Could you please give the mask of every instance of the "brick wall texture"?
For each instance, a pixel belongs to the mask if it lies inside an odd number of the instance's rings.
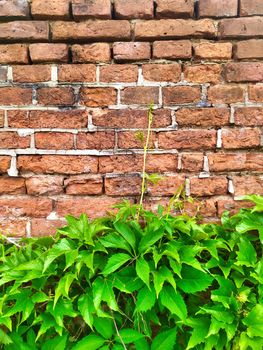
[[[147,126],[147,109],[150,103],[154,103],[154,119],[147,171],[162,174],[162,180],[155,186],[149,185],[146,201],[148,208],[155,208],[159,203],[165,204],[180,185],[185,186],[186,194],[203,199],[202,214],[213,221],[226,209],[233,211],[242,205],[234,199],[244,194],[254,193],[263,194],[263,158],[262,147],[263,111],[263,0],[66,0],[0,0],[0,228],[5,234],[34,236],[52,233],[56,227],[62,224],[64,215],[86,213],[92,218],[105,213],[107,209],[125,197],[136,203],[140,191],[143,147],[138,138],[138,131],[146,132]],[[195,209],[189,206],[189,213]]]

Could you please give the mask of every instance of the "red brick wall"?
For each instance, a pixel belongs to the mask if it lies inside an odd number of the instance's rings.
[[[262,181],[263,156],[261,152],[263,117],[263,0],[71,0],[0,0],[0,225],[5,233],[10,232],[14,235],[30,235],[48,234],[60,223],[66,213],[79,214],[84,211],[91,217],[98,215],[125,196],[136,202],[140,189],[140,172],[142,168],[142,146],[136,138],[136,132],[147,127],[147,106],[154,102],[154,120],[152,141],[147,171],[163,174],[163,179],[156,187],[149,186],[147,202],[154,207],[158,203],[164,203],[184,181],[187,195],[198,196],[204,199],[203,213],[206,217],[215,218],[225,209],[235,209],[234,197],[247,193],[263,193]]]

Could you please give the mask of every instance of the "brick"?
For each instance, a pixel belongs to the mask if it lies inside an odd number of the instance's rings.
[[[4,111],[0,110],[0,128],[3,128],[4,126],[5,119],[5,115]]]
[[[0,230],[2,234],[6,236],[17,237],[21,237],[26,236],[27,231],[26,229],[27,225],[27,221],[26,220],[22,220],[6,218],[0,218]]]
[[[136,196],[140,195],[141,189],[141,180],[140,176],[133,175],[133,176],[129,175],[126,175],[122,176],[116,176],[112,177],[106,176],[105,181],[105,191],[106,195],[111,196]]]
[[[7,156],[1,156],[0,154],[0,173],[7,173],[8,168],[9,169],[11,162],[11,157]]]
[[[204,17],[232,17],[237,16],[238,12],[238,0],[199,0],[199,15],[201,18]]]
[[[163,82],[161,81],[170,82],[177,82],[181,80],[181,68],[180,64],[176,63],[172,64],[144,64],[142,67],[143,76],[145,80],[152,81],[157,81]]]
[[[172,196],[177,192],[179,187],[184,185],[185,179],[186,178],[182,175],[175,174],[174,174],[167,175],[162,175],[160,179],[157,184],[155,184],[149,183],[147,189],[147,194],[151,195],[152,196],[162,196],[160,197],[167,196]]]
[[[208,155],[209,161],[209,167],[211,171],[221,172],[226,171],[263,171],[263,153],[214,153]]]
[[[65,106],[72,105],[76,102],[75,101],[74,91],[72,87],[59,87],[55,88],[44,87],[37,89],[37,93],[38,103],[44,105],[56,105]]]
[[[0,45],[0,63],[3,64],[27,64],[28,62],[28,53],[27,46],[23,44],[12,44],[10,45]]]
[[[29,17],[29,4],[27,0],[1,0],[0,5],[0,19],[13,18],[20,18],[24,19],[28,17]]]
[[[32,91],[30,88],[12,87],[0,87],[0,105],[16,105],[20,106],[23,105],[28,105],[32,104]]]
[[[191,58],[192,56],[192,44],[190,40],[179,40],[177,41],[155,41],[153,44],[153,58],[174,59],[182,58],[183,59]]]
[[[93,197],[95,196],[86,197],[80,196],[82,197],[78,197],[60,198],[57,202],[57,212],[59,216],[63,217],[69,214],[76,216],[78,216],[84,213],[91,219],[104,216],[106,215],[108,211],[112,211],[113,209],[112,207],[120,202],[120,198],[106,197],[107,196]]]
[[[200,100],[201,96],[201,92],[199,87],[182,86],[179,86],[175,87],[164,87],[163,90],[163,101],[165,105],[182,104],[198,102]]]
[[[225,198],[221,198],[217,201],[218,211],[218,215],[221,216],[225,211],[229,211],[231,216],[237,213],[242,208],[246,208],[251,207],[253,206],[252,202],[244,201],[236,201],[232,198],[227,197]]]
[[[257,39],[250,39],[252,40],[241,41],[236,43],[235,48],[235,58],[240,59],[262,59],[263,57],[263,40]]]
[[[194,13],[194,0],[157,0],[156,3],[157,6],[156,11],[157,18],[172,18],[193,17]]]
[[[162,19],[157,22],[154,20],[143,21],[135,23],[135,39],[152,39],[156,40],[161,39],[173,39],[185,37],[193,37],[212,38],[216,36],[217,32],[213,21],[209,19],[199,20],[166,19]]]
[[[18,195],[19,194],[24,194],[26,193],[25,180],[22,178],[2,177],[0,177],[0,193],[1,195],[6,194]]]
[[[250,85],[248,91],[249,100],[256,102],[263,102],[263,85]]]
[[[19,65],[21,66],[13,66],[13,82],[26,83],[46,82],[51,80],[51,66],[45,65],[29,65],[23,66]]]
[[[261,134],[259,129],[255,128],[243,128],[241,129],[223,129],[222,132],[222,144],[223,148],[227,149],[250,148],[255,148],[260,146],[260,140]]]
[[[80,90],[80,98],[81,104],[82,104],[89,107],[106,107],[110,105],[114,105],[116,103],[117,95],[116,90],[113,88],[90,88],[82,87]]]
[[[106,43],[96,43],[92,44],[80,45],[77,44],[72,46],[71,50],[72,54],[72,61],[75,63],[79,63],[108,62],[110,61],[111,57],[110,45]]]
[[[32,0],[31,7],[31,13],[34,19],[65,19],[69,18],[70,2],[70,0],[44,0],[46,1],[40,0]]]
[[[208,98],[210,102],[215,103],[225,103],[230,104],[228,103],[242,102],[244,99],[244,89],[242,86],[234,85],[217,85],[210,87],[208,91]]]
[[[31,44],[29,47],[30,57],[33,63],[54,63],[52,62],[64,63],[68,62],[68,48],[66,44],[62,44],[44,43],[41,44],[37,43],[39,44]]]
[[[96,80],[96,66],[92,64],[67,64],[63,65],[58,66],[58,81],[61,82],[72,82],[70,83],[79,82],[95,82]]]
[[[230,124],[229,123],[230,117],[230,110],[226,108],[195,108],[197,109],[182,108],[176,112],[176,121],[179,126],[196,126],[211,127],[211,126],[218,127]]]
[[[1,67],[0,65],[0,82],[6,82],[7,80],[7,68],[5,67]]]
[[[115,0],[114,4],[115,16],[116,18],[125,19],[131,19],[135,18],[144,19],[149,19],[153,17],[154,13],[153,1],[151,0]]]
[[[228,63],[225,67],[225,77],[226,81],[231,82],[244,82],[248,81],[255,82],[259,82],[263,80],[263,63],[261,62],[242,62],[236,63],[238,62],[231,62],[233,63]]]
[[[184,69],[184,77],[187,81],[195,83],[210,83],[214,84],[218,83],[222,80],[221,77],[221,65],[217,64],[205,65],[204,63],[203,65],[199,65],[185,66]]]
[[[220,60],[226,60],[231,59],[232,55],[232,43],[228,43],[228,42],[224,43],[218,42],[219,43],[207,42],[202,42],[195,45],[194,44],[194,49],[195,57],[199,59],[204,59],[215,60],[213,59]]]
[[[202,171],[203,167],[204,159],[204,157],[202,153],[196,153],[190,152],[192,153],[183,153],[181,156],[181,168],[183,171],[194,172],[199,171],[197,172]]]
[[[39,132],[35,133],[35,147],[38,149],[53,149],[57,150],[62,149],[73,149],[74,147],[74,135],[70,133],[54,132]]]
[[[138,132],[128,131],[123,131],[118,133],[118,147],[122,149],[143,149],[147,135],[147,132],[137,131]],[[155,148],[154,146],[154,142],[156,138],[156,134],[153,132],[151,132],[149,143],[149,148]]]
[[[56,234],[57,229],[61,227],[66,225],[66,222],[63,220],[49,220],[38,218],[33,218],[31,221],[31,236],[34,237],[44,237],[54,235]]]
[[[263,36],[263,18],[261,17],[249,17],[245,18],[225,19],[224,19],[220,21],[219,26],[219,34],[221,38],[248,38],[256,36],[256,37]]]
[[[148,126],[148,110],[132,109],[127,109],[109,110],[101,109],[92,111],[92,124],[98,127],[115,128],[131,128],[146,129]],[[171,125],[171,111],[163,109],[153,111],[153,121],[152,128],[165,127]]]
[[[205,219],[218,216],[217,215],[216,200],[213,198],[210,198],[206,199],[202,199],[202,201],[198,201],[196,198],[194,202],[187,202],[187,200],[184,204],[184,210],[188,215],[193,216],[199,215],[204,216]]]
[[[35,129],[46,128],[53,128],[70,129],[74,124],[74,129],[86,128],[88,123],[88,115],[87,111],[80,110],[50,111],[43,111],[33,110],[29,111],[23,110],[9,110],[8,113],[8,123],[9,127],[14,128],[31,128]]]
[[[258,15],[263,15],[263,4],[261,0],[241,0],[240,5],[240,14],[241,16]]]
[[[17,41],[29,42],[40,41],[48,41],[49,31],[48,22],[40,21],[14,21],[12,22],[0,23],[0,40]]]
[[[40,155],[24,156],[20,155],[22,156],[18,156],[17,162],[18,170],[23,173],[32,172],[36,174],[55,174],[53,173],[62,174],[72,174],[93,173],[97,173],[98,167],[98,161],[97,157],[89,156],[53,155]]]
[[[226,177],[220,176],[221,177],[212,176],[214,177],[204,178],[191,178],[190,181],[190,187],[191,195],[194,196],[202,196],[200,197],[207,196],[222,195],[227,194],[228,188],[228,181]]]
[[[89,18],[100,19],[110,19],[111,17],[111,0],[73,0],[72,3],[72,10],[74,18],[74,19],[78,20],[91,19]]]
[[[28,194],[33,196],[44,195],[54,195],[58,194],[63,193],[63,177],[61,176],[45,176],[41,175],[43,176],[33,176],[29,178],[26,179],[26,184],[27,192]]]
[[[255,176],[249,175],[251,176],[234,176],[233,178],[233,182],[235,193],[236,196],[247,195],[252,194],[263,195],[263,176]]]
[[[139,104],[148,105],[152,103],[157,104],[159,101],[159,88],[157,87],[125,87],[121,92],[121,103],[126,104]]]
[[[113,149],[115,145],[115,133],[113,132],[109,132],[99,131],[101,132],[97,132],[79,133],[77,136],[77,148],[80,149],[93,149],[98,150],[109,149]]]
[[[30,137],[28,136],[24,137],[20,137],[17,132],[9,132],[5,131],[0,133],[0,148],[4,149],[27,148],[30,146]]]
[[[235,124],[241,126],[263,126],[263,108],[257,107],[244,107],[242,108],[237,108],[235,111],[234,116]]]
[[[125,82],[129,83],[136,82],[138,79],[138,67],[134,65],[122,64],[114,64],[110,65],[100,66],[100,82],[107,82],[112,83]]]
[[[98,195],[102,194],[103,190],[103,180],[101,175],[79,175],[75,176],[72,176],[64,181],[64,185],[66,190],[66,194],[73,195]]]
[[[113,56],[115,61],[119,62],[134,61],[145,60],[150,59],[151,55],[151,48],[149,43],[143,42],[117,42],[113,44]]]
[[[26,216],[31,217],[46,217],[52,210],[52,203],[51,199],[43,198],[34,198],[26,196],[17,196],[13,198],[0,198],[0,216],[5,217],[22,217]]]
[[[200,130],[194,129],[192,130],[180,130],[168,132],[158,132],[158,144],[159,148],[164,149],[192,149],[196,150],[205,149],[211,149],[215,148],[216,144],[216,130]]]
[[[77,22],[66,22],[60,21],[52,23],[52,37],[54,41],[70,41],[91,40],[95,41],[100,40],[110,41],[126,39],[130,39],[131,35],[131,30],[129,21],[123,20],[99,20],[95,21],[89,20],[88,21],[76,23]]]

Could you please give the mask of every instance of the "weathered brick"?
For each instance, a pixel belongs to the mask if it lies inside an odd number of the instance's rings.
[[[159,148],[164,149],[192,149],[196,150],[205,149],[211,149],[215,148],[216,144],[216,130],[201,130],[193,129],[191,130],[182,130],[162,132],[158,133],[158,144]]]
[[[91,18],[98,19],[110,19],[111,17],[111,0],[72,0],[72,9],[73,15],[76,20],[82,20]]]
[[[250,85],[248,91],[249,100],[256,102],[263,102],[263,85]]]
[[[32,172],[38,174],[52,174],[56,173],[61,174],[72,174],[93,173],[97,173],[98,167],[98,158],[91,156],[52,155],[34,155],[30,156],[22,155],[18,157],[17,162],[18,170],[23,173]]]
[[[141,188],[141,180],[140,176],[133,175],[126,175],[122,176],[106,176],[105,181],[105,191],[106,195],[113,196],[135,196],[140,194]]]
[[[24,64],[28,63],[28,53],[27,46],[23,44],[12,44],[10,45],[0,45],[0,63],[3,64]]]
[[[229,124],[230,116],[230,110],[226,108],[195,108],[197,109],[182,108],[176,112],[176,121],[179,126],[191,126],[189,125],[197,126],[201,126],[208,127],[213,126],[217,127],[227,125]]]
[[[0,218],[0,230],[2,234],[6,236],[17,237],[21,237],[26,236],[27,230],[26,231],[27,225],[27,221],[23,219],[18,219],[4,218]]]
[[[66,44],[60,44],[46,43],[38,44],[31,44],[29,47],[30,57],[33,63],[51,63],[56,62],[63,63],[68,62],[68,48]]]
[[[46,82],[51,80],[51,66],[47,65],[26,65],[24,66],[21,65],[17,66],[13,66],[13,82],[26,83]]]
[[[132,128],[147,129],[148,123],[148,110],[132,109],[104,110],[92,110],[92,123],[96,126],[100,127],[119,128]],[[161,127],[166,127],[171,125],[171,111],[164,109],[158,109],[153,111],[153,122],[152,127],[156,128]]]
[[[199,0],[199,16],[202,17],[230,17],[237,16],[238,8],[238,0]]]
[[[79,45],[77,44],[72,46],[71,50],[72,52],[72,59],[74,63],[78,63],[105,62],[109,62],[111,58],[110,44],[106,43],[95,43],[93,44]]]
[[[22,137],[16,132],[9,132],[5,131],[7,132],[1,132],[0,135],[0,148],[4,149],[27,148],[30,146],[30,137],[28,136]]]
[[[198,172],[202,170],[203,169],[204,157],[202,153],[196,153],[190,152],[192,153],[183,153],[181,156],[181,168],[183,171],[192,172]]]
[[[74,135],[70,133],[54,132],[37,132],[35,135],[35,144],[36,148],[41,149],[57,149],[55,150],[62,149],[60,150],[69,149],[73,149],[74,147]]]
[[[14,195],[25,194],[26,192],[25,181],[23,178],[11,177],[0,177],[0,193],[1,195],[6,194],[10,194]]]
[[[75,102],[74,90],[70,87],[59,87],[55,88],[44,87],[37,89],[37,93],[38,103],[44,105],[73,105]]]
[[[29,5],[28,0],[1,0],[0,5],[0,19],[5,19],[9,17],[14,18],[20,18],[24,19],[28,17],[29,17]]]
[[[235,124],[241,126],[263,126],[263,108],[259,107],[244,107],[242,108],[237,108],[235,111],[234,116]]]
[[[116,103],[117,95],[116,90],[113,88],[90,88],[82,87],[80,90],[80,99],[81,103],[89,107],[105,107],[110,105],[114,105]]]
[[[55,235],[57,229],[61,227],[66,225],[66,221],[62,219],[60,220],[49,220],[38,218],[33,218],[31,221],[31,236],[34,237],[38,237]]]
[[[235,193],[236,196],[247,195],[252,194],[263,195],[263,176],[255,176],[249,175],[251,176],[234,176],[233,178],[233,182]]]
[[[255,128],[242,128],[240,129],[223,129],[222,132],[222,144],[223,148],[227,149],[250,148],[256,148],[260,146],[260,140],[261,134],[259,129]]]
[[[152,18],[154,13],[153,1],[151,0],[115,0],[114,2],[114,6],[115,14],[116,18],[125,19],[130,19],[134,18],[147,19]]]
[[[1,156],[0,154],[0,173],[6,173],[10,166],[11,162],[11,157],[9,156]]]
[[[199,65],[185,66],[184,69],[184,77],[187,81],[195,83],[210,83],[214,84],[218,83],[222,80],[221,77],[221,65],[217,64],[211,64],[207,65],[203,64],[204,65]]]
[[[225,103],[230,104],[228,103],[242,102],[244,99],[244,89],[242,86],[236,85],[217,85],[209,88],[208,93],[208,99],[213,103]]]
[[[240,3],[240,14],[241,16],[258,15],[263,15],[263,2],[260,0],[241,0]]]
[[[229,211],[231,216],[232,215],[236,214],[241,208],[247,207],[245,208],[254,206],[253,205],[252,202],[244,201],[236,201],[232,198],[228,197],[224,197],[217,200],[218,211],[218,215],[221,216],[225,211]]]
[[[36,198],[25,196],[17,196],[13,198],[0,198],[0,216],[5,217],[21,217],[25,216],[32,217],[46,217],[52,210],[52,203],[51,199],[43,198]]]
[[[36,196],[41,195],[53,195],[63,193],[63,179],[65,179],[61,176],[46,176],[40,175],[42,176],[33,176],[29,178],[26,179],[26,183],[27,193],[30,195]]]
[[[28,105],[32,103],[32,89],[28,88],[14,87],[0,87],[0,105]]]
[[[163,100],[165,105],[182,104],[197,102],[200,100],[201,96],[201,92],[199,87],[183,86],[179,86],[175,87],[164,87],[163,90]]]
[[[228,63],[225,67],[225,77],[228,82],[244,82],[248,81],[255,82],[261,82],[263,79],[263,62],[231,62],[232,63]]]
[[[184,59],[191,58],[192,56],[192,44],[190,40],[179,40],[177,41],[155,41],[153,44],[153,58],[176,59],[180,58]]]
[[[138,132],[130,131],[123,131],[118,133],[118,147],[122,149],[143,149],[147,135],[147,134],[146,130],[145,132],[140,131],[138,136]],[[156,134],[152,131],[150,136],[149,143],[149,148],[154,148],[154,142],[156,139]]]
[[[177,192],[179,187],[184,185],[185,179],[186,178],[182,175],[175,174],[172,174],[168,175],[163,175],[157,184],[155,184],[149,183],[147,189],[147,193],[152,196],[172,196]]]
[[[209,161],[209,167],[211,171],[221,172],[226,171],[263,171],[263,153],[223,153],[213,153],[208,155]]]
[[[66,190],[66,193],[70,195],[98,195],[102,194],[103,190],[103,180],[101,175],[79,175],[75,176],[72,176],[64,181],[64,185]]]
[[[226,177],[222,176],[218,177],[214,176],[213,177],[205,178],[191,178],[190,181],[190,187],[191,195],[196,196],[207,196],[222,195],[227,194],[228,188],[228,181]]]
[[[95,41],[98,40],[108,40],[110,41],[126,39],[130,39],[131,35],[131,30],[129,21],[123,20],[100,20],[96,21],[88,20],[88,21],[76,23],[77,22],[66,22],[60,21],[52,23],[52,37],[54,41],[70,41],[72,40],[77,41],[86,40],[84,41],[91,40]]]
[[[149,81],[172,82],[177,82],[181,80],[181,68],[180,64],[176,63],[172,63],[174,64],[145,64],[142,66],[142,70],[144,79]]]
[[[88,115],[87,111],[80,110],[50,111],[43,111],[33,110],[29,111],[23,110],[9,110],[8,113],[8,123],[9,127],[16,128],[33,128],[37,129],[42,128],[53,128],[70,129],[74,124],[74,129],[86,128],[88,123]]]
[[[2,110],[0,110],[0,128],[3,128],[5,123],[5,112]]]
[[[159,91],[158,87],[125,87],[121,92],[121,102],[124,104],[139,104],[148,105],[152,103],[157,104],[159,100]]]
[[[217,31],[213,21],[208,19],[200,20],[196,21],[196,20],[169,19],[168,19],[164,19],[157,22],[154,20],[143,21],[135,23],[135,39],[156,39],[154,40],[162,39],[174,39],[184,37],[197,37],[212,38],[216,36]]]
[[[228,42],[224,43],[218,42],[217,43],[211,42],[202,42],[195,45],[194,44],[194,49],[195,57],[199,59],[207,59],[212,60],[216,59],[217,60],[226,60],[231,59],[232,55],[232,43],[228,43]]]
[[[40,0],[32,0],[31,7],[31,13],[33,17],[33,18],[38,19],[65,19],[69,18],[70,2],[70,0],[44,0],[46,1]]]
[[[149,43],[143,42],[117,42],[113,44],[113,53],[114,59],[118,62],[134,61],[145,60],[150,59],[151,55],[151,48]]]
[[[103,82],[115,83],[121,82],[125,82],[129,83],[136,82],[138,79],[138,67],[134,65],[122,64],[114,64],[110,65],[100,66],[100,81]]]
[[[99,132],[79,133],[77,136],[77,148],[80,149],[93,149],[98,150],[109,149],[113,149],[115,145],[115,136],[114,132],[107,132],[101,131]]]
[[[96,66],[92,64],[68,64],[64,65],[60,65],[58,68],[58,81],[61,82],[69,82],[73,83],[76,82],[95,82],[96,80]]]
[[[246,18],[224,19],[220,21],[219,26],[219,34],[221,38],[248,38],[252,37],[263,36],[263,18],[261,17],[248,17]]]
[[[0,40],[31,42],[36,41],[48,41],[49,31],[48,22],[40,21],[14,21],[12,22],[0,23]]]
[[[6,82],[7,80],[7,67],[1,67],[0,65],[0,82]]]
[[[216,200],[212,197],[213,198],[204,199],[204,198],[200,201],[199,202],[196,198],[194,202],[187,202],[187,200],[184,204],[184,212],[188,213],[188,215],[193,216],[200,215],[205,218],[203,219],[207,221],[207,218],[215,218],[217,215]]]
[[[194,0],[157,0],[156,3],[157,7],[156,10],[156,14],[158,18],[170,18],[193,17],[194,11]]]
[[[235,57],[238,59],[262,59],[263,57],[263,40],[261,39],[249,39],[251,40],[241,41],[236,43],[235,50]]]

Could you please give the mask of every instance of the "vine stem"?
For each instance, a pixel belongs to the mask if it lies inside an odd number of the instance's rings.
[[[116,331],[117,334],[120,339],[121,342],[124,349],[127,350],[128,350],[120,334],[115,320],[113,316],[113,321]]]
[[[2,237],[7,241],[12,244],[14,244],[16,247],[20,248],[22,246],[20,245],[11,239],[6,236],[2,235],[0,236]]]

